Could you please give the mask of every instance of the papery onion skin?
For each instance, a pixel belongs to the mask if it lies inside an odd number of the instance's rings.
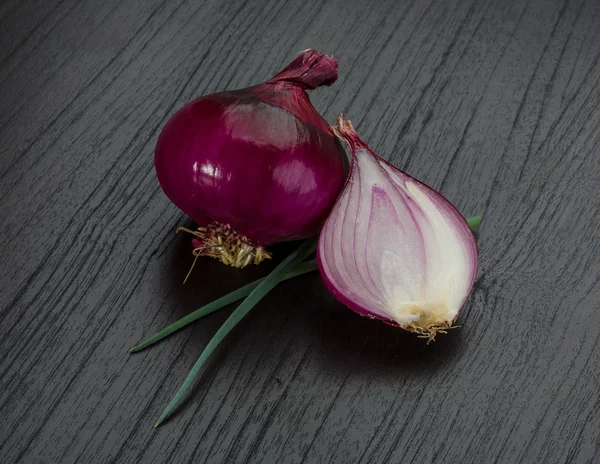
[[[155,153],[155,167],[162,188],[171,201],[199,225],[222,224],[230,226],[238,236],[245,237],[253,244],[265,246],[280,242],[307,238],[318,233],[344,184],[348,171],[348,159],[339,141],[331,132],[327,123],[311,104],[305,90],[332,84],[337,78],[337,61],[311,50],[306,50],[270,81],[245,89],[222,92],[202,97],[184,106],[167,123],[158,140]]]
[[[476,276],[478,249],[474,236],[467,222],[454,206],[439,193],[380,158],[361,141],[351,124],[340,117],[334,130],[352,148],[352,166],[348,180],[321,232],[317,254],[320,273],[329,291],[342,303],[359,314],[410,330],[431,339],[438,333],[452,326],[471,290]]]

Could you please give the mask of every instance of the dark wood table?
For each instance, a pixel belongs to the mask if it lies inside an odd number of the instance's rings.
[[[600,62],[600,2],[593,0],[240,1],[144,0],[3,0],[0,5],[0,215],[2,238],[0,277],[0,462],[5,463],[243,463],[600,463]],[[258,305],[217,350],[182,406],[159,430],[152,426],[213,334],[234,308],[224,309],[141,354],[127,354],[130,346],[194,309],[268,272],[275,263],[239,271],[202,258],[186,286],[181,283],[192,261],[188,236],[174,234],[176,226],[192,224],[160,191],[153,165],[153,149],[161,128],[178,107],[195,97],[219,90],[245,87],[269,78],[301,50],[311,47],[334,56],[340,63],[340,80],[332,87],[311,92],[312,101],[330,122],[343,110],[376,152],[444,193],[466,215],[485,215],[478,239],[481,252],[477,283],[455,329],[431,344],[379,322],[360,318],[331,297],[315,272],[280,285]],[[275,246],[276,262],[293,247]]]

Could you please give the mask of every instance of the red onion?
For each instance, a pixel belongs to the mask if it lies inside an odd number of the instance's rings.
[[[306,238],[318,233],[343,186],[348,172],[348,160],[338,140],[331,132],[327,123],[312,105],[305,91],[324,85],[331,85],[337,78],[337,61],[312,50],[306,50],[271,80],[249,88],[222,92],[202,97],[184,106],[168,121],[159,138],[155,154],[155,166],[160,184],[169,199],[200,226],[197,230],[182,229],[194,234],[195,255],[209,255],[227,264],[239,267],[270,257],[263,247],[275,243]]]
[[[454,206],[439,193],[388,163],[374,153],[359,138],[350,121],[345,121],[340,117],[334,130],[339,137],[347,141],[352,151],[352,164],[350,176],[320,235],[317,253],[321,275],[331,293],[341,302],[361,315],[376,318],[431,339],[452,326],[472,288],[476,274],[478,250],[475,238],[467,222]]]

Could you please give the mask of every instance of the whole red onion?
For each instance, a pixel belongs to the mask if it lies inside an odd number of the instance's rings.
[[[271,80],[249,88],[222,92],[202,97],[184,106],[167,123],[158,140],[155,153],[155,166],[160,184],[169,199],[201,226],[194,233],[195,254],[212,256],[228,264],[240,267],[253,261],[257,263],[269,255],[262,247],[280,242],[306,238],[318,233],[343,186],[348,172],[348,161],[343,149],[323,118],[313,107],[305,91],[324,85],[331,85],[337,78],[337,61],[313,50],[306,50]]]

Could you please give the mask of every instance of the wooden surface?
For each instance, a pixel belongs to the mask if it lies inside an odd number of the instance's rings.
[[[0,292],[0,463],[221,463],[600,463],[600,194],[600,3],[596,0],[443,0],[361,1],[105,0],[3,0],[0,4],[0,219],[1,223]],[[191,262],[189,237],[174,234],[175,226],[191,223],[162,195],[153,168],[153,148],[160,130],[175,109],[198,95],[262,82],[308,46],[333,55],[340,62],[340,79],[333,87],[312,92],[313,104],[331,121],[342,110],[375,151],[441,191],[466,215],[483,214],[478,281],[454,331],[431,345],[384,324],[361,318],[337,303],[324,289],[317,272],[282,284],[249,315],[216,352],[185,404],[167,424],[155,431],[154,422],[231,308],[212,316],[147,351],[129,356],[128,347],[197,307],[269,271],[273,264],[241,272],[201,259],[189,284],[181,284]],[[274,251],[282,257],[292,248],[280,245]]]

